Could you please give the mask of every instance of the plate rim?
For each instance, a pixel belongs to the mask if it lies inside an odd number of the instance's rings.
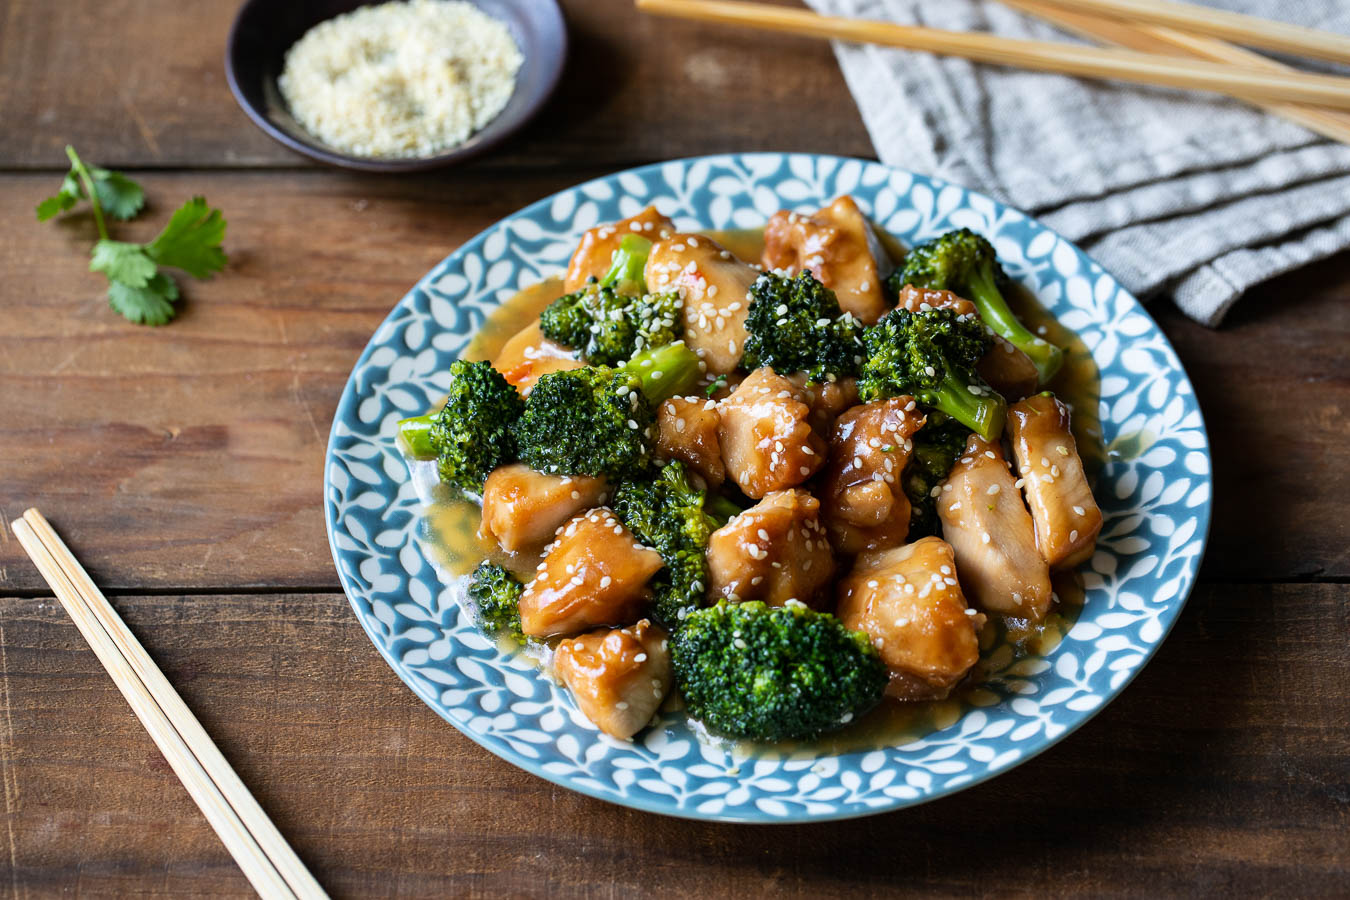
[[[326,445],[322,478],[325,527],[333,562],[349,606],[366,635],[399,680],[440,717],[466,737],[502,761],[553,784],[614,805],[686,820],[761,825],[787,825],[846,820],[902,811],[953,796],[1007,773],[1065,741],[1115,701],[1151,662],[1180,619],[1197,585],[1209,542],[1213,516],[1213,452],[1205,416],[1191,378],[1175,347],[1142,301],[1081,247],[1032,215],[980,191],[931,175],[860,157],[793,151],[729,151],[657,161],[614,171],[563,187],[496,220],[455,248],[415,281],[376,327],[344,383]],[[510,221],[546,208],[558,197],[596,184],[615,181],[624,174],[641,175],[676,163],[685,170],[698,162],[730,159],[769,158],[787,160],[794,157],[874,166],[927,181],[935,192],[950,186],[1017,214],[1064,242],[1105,273],[1133,303],[1133,312],[1142,314],[1177,361],[1176,370],[1190,387],[1207,467],[1209,494],[1197,510],[1196,540],[1200,541],[1188,582],[1178,595],[1176,612],[1130,673],[1096,707],[1079,713],[1079,717],[1062,731],[1004,765],[986,770],[953,788],[908,799],[896,798],[885,806],[843,809],[817,814],[804,812],[780,817],[761,817],[722,812],[707,815],[693,808],[667,807],[641,796],[616,796],[546,771],[541,764],[514,753],[506,755],[488,742],[488,735],[479,735],[444,713],[438,699],[429,698],[417,681],[404,676],[403,666],[377,636],[353,596],[342,566],[334,529],[334,517],[329,514],[330,467],[334,458],[339,424],[356,402],[356,374],[377,348],[377,336],[407,298],[451,259],[480,247],[494,230]]]

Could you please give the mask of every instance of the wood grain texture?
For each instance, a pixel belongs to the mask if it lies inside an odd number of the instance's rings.
[[[335,896],[557,894],[564,896],[757,896],[770,889],[786,896],[858,896],[901,887],[920,894],[1209,894],[1334,896],[1350,876],[1350,700],[1343,688],[1345,644],[1350,638],[1350,587],[1211,584],[1200,589],[1158,655],[1119,699],[1062,744],[999,779],[927,805],[874,818],[809,826],[748,827],[689,822],[638,813],[559,789],[494,758],[442,721],[401,685],[370,647],[341,595],[126,596],[113,601],[316,876]],[[0,716],[10,874],[21,898],[72,889],[85,894],[247,892],[247,886],[59,607],[50,598],[5,599],[0,674]]]
[[[1192,374],[1214,443],[1216,515],[1201,586],[1156,658],[1120,698],[1056,748],[986,785],[906,812],[836,824],[766,828],[683,822],[608,806],[529,776],[480,749],[429,711],[381,662],[339,593],[322,526],[321,464],[331,416],[353,362],[393,303],[439,259],[499,217],[555,190],[639,161],[721,151],[777,148],[871,156],[873,151],[826,44],[640,18],[625,0],[565,0],[574,49],[561,89],[537,121],[489,160],[449,173],[397,180],[319,170],[268,140],[237,109],[223,79],[224,34],[236,4],[158,0],[0,0],[0,523],[38,502],[125,617],[300,855],[335,896],[690,896],[1014,895],[1344,895],[1350,872],[1350,700],[1345,677],[1350,630],[1350,425],[1350,258],[1343,256],[1253,291],[1218,333],[1194,324],[1165,304],[1152,309]],[[0,527],[0,896],[248,895],[248,886],[2,523]],[[97,163],[143,169],[152,209],[121,236],[148,236],[188,194],[204,192],[229,218],[230,269],[211,283],[189,283],[184,315],[164,330],[128,326],[106,308],[100,278],[86,271],[92,222],[33,223],[31,207],[57,185],[67,141]]]
[[[411,284],[454,247],[512,210],[595,172],[542,173],[492,180],[464,172],[414,180],[315,172],[156,174],[144,179],[155,210],[123,233],[148,236],[179,199],[204,188],[229,217],[230,268],[211,282],[188,284],[185,313],[165,329],[132,327],[106,309],[101,278],[85,270],[92,225],[79,217],[40,227],[22,214],[0,219],[0,283],[25,286],[0,307],[0,457],[8,461],[0,510],[8,517],[39,504],[104,589],[285,587],[337,588],[322,523],[321,463],[333,412],[351,367],[374,329]],[[1258,290],[1240,306],[1232,325],[1216,335],[1164,306],[1155,310],[1194,378],[1214,443],[1217,507],[1206,577],[1350,576],[1350,528],[1343,510],[1350,504],[1350,363],[1342,350],[1350,341],[1350,290],[1340,258]],[[0,175],[0,208],[23,212],[53,185],[52,175]],[[42,584],[13,541],[0,542],[0,590],[38,590]]]
[[[561,165],[622,165],[712,152],[789,149],[871,157],[873,151],[827,44],[807,39],[738,33],[641,16],[627,0],[562,2],[573,45],[560,88],[539,117],[491,159],[490,167],[550,168]],[[112,167],[311,167],[309,161],[273,142],[247,119],[230,94],[224,71],[225,40],[238,3],[203,0],[85,0],[56,4],[30,0],[0,2],[0,122],[29,124],[0,129],[0,168],[63,168],[67,142]]]

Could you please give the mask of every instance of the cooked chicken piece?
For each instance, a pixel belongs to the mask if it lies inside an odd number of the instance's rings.
[[[670,236],[675,230],[673,223],[651,205],[634,216],[614,223],[596,226],[584,233],[568,265],[564,282],[564,293],[570,293],[581,289],[590,277],[600,278],[608,272],[611,266],[613,254],[626,234],[635,233],[655,242]]]
[[[810,407],[809,422],[818,434],[827,438],[836,419],[842,412],[858,404],[857,378],[849,377],[818,383],[809,381],[805,372],[799,372],[787,377],[807,398],[807,402]]]
[[[571,520],[547,549],[533,579],[525,587],[519,601],[523,633],[538,638],[575,634],[598,626],[621,625],[636,620],[647,598],[646,583],[664,565],[658,552],[639,543],[609,509],[601,507]]]
[[[879,242],[872,227],[850,196],[844,195],[810,216],[781,210],[771,218],[765,228],[765,249],[761,260],[766,269],[782,270],[794,275],[803,269],[808,270],[822,283],[836,292],[841,308],[869,325],[873,324],[889,309],[881,286],[892,268],[888,254]]]
[[[1003,338],[993,335],[994,344],[990,351],[978,362],[977,371],[989,384],[1011,401],[1028,395],[1039,386],[1039,374],[1029,357]],[[911,285],[905,285],[899,292],[897,306],[915,313],[928,308],[951,308],[959,315],[978,315],[975,304],[949,291],[924,289]]]
[[[859,556],[852,571],[837,584],[839,601],[837,615],[847,628],[863,631],[872,639],[891,675],[886,694],[902,700],[944,699],[979,659],[978,633],[986,618],[968,607],[956,577],[953,548],[937,537],[926,537],[912,544]]]
[[[536,320],[507,341],[492,363],[493,367],[524,396],[528,396],[539,377],[550,372],[581,368],[585,366],[584,362],[575,358],[574,351],[544,337]]]
[[[1027,396],[1036,391],[1039,385],[1039,374],[1033,362],[1025,353],[1000,336],[994,335],[992,348],[979,360],[976,368],[979,375],[1010,402]]]
[[[723,374],[732,372],[739,363],[747,334],[744,325],[749,305],[748,290],[760,273],[740,260],[711,238],[692,234],[676,234],[656,244],[648,259],[644,274],[649,288],[654,291],[678,290],[683,301],[684,340],[705,363],[709,372]]]
[[[771,493],[753,507],[736,516],[710,536],[708,555],[712,596],[733,598],[741,602],[759,600],[773,606],[783,606],[792,598],[811,605],[818,593],[833,577],[835,566],[832,551],[818,518],[819,500],[799,489]]]
[[[818,493],[823,501],[823,517],[834,549],[849,556],[868,550],[894,547],[903,543],[909,531],[911,506],[899,480],[913,447],[911,438],[927,421],[911,396],[902,396],[852,407],[837,418],[832,433],[828,459]]]
[[[505,550],[513,552],[542,545],[553,537],[558,527],[579,512],[601,505],[606,499],[605,479],[582,476],[562,477],[540,473],[523,464],[501,466],[489,475],[483,488],[481,534],[494,539]]]
[[[1070,427],[1070,416],[1067,407],[1052,395],[1038,394],[1011,406],[1008,419],[1010,439],[1034,523],[1037,547],[1051,569],[1072,567],[1091,557],[1102,522],[1102,515],[1089,487]]]
[[[645,619],[627,628],[596,631],[559,643],[554,658],[554,670],[559,679],[570,689],[582,713],[602,731],[621,740],[629,739],[649,723],[673,684],[666,632]]]
[[[702,478],[708,487],[716,487],[725,480],[725,469],[722,459],[718,433],[720,418],[715,401],[697,397],[675,397],[662,403],[657,410],[657,454],[663,457],[683,462]]]
[[[972,433],[963,454],[954,465],[936,505],[946,539],[954,548],[960,581],[966,592],[982,609],[1034,623],[1042,620],[1053,597],[1048,568],[1036,549],[1033,523],[998,444],[990,444]]]
[[[730,396],[719,403],[719,441],[724,465],[729,476],[748,497],[758,499],[773,491],[786,489],[805,482],[824,463],[825,443],[813,430],[808,421],[810,410],[805,396],[793,383],[764,366],[747,376]]]

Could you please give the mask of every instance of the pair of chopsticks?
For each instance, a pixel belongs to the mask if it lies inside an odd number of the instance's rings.
[[[1350,62],[1350,37],[1171,0],[1005,0],[1008,5],[1122,49],[1082,46],[821,15],[811,11],[737,0],[636,0],[637,8],[655,14],[858,43],[869,43],[960,57],[980,62],[1072,75],[1207,91],[1233,96],[1290,119],[1328,137],[1350,143],[1350,112],[1350,97],[1350,78],[1302,72],[1226,41],[1341,62]]]
[[[175,690],[44,517],[34,508],[12,523],[12,530],[175,772],[259,895],[265,898],[326,898],[326,894],[276,829]]]

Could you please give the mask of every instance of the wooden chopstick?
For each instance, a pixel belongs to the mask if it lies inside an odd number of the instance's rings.
[[[1350,37],[1280,21],[1266,19],[1216,8],[1167,0],[1048,0],[1054,5],[1076,12],[1096,13],[1134,24],[1142,23],[1165,26],[1198,35],[1219,38],[1244,45],[1340,62],[1350,62]]]
[[[326,898],[325,893],[276,829],[175,690],[51,526],[36,509],[30,509],[10,527],[192,797],[257,892],[264,898]]]
[[[1289,67],[1255,52],[1216,39],[1190,34],[1167,27],[1131,24],[1116,20],[1076,12],[1042,0],[999,0],[1004,4],[1091,39],[1112,43],[1144,52],[1180,52],[1191,56],[1272,71],[1292,71]],[[1331,139],[1350,144],[1350,114],[1296,104],[1253,101],[1259,107]]]
[[[981,33],[963,33],[891,23],[820,15],[810,11],[735,0],[636,0],[637,8],[654,14],[858,43],[869,43],[956,56],[980,62],[1086,77],[1111,79],[1212,92],[1253,100],[1309,104],[1350,110],[1350,78],[1295,72],[1277,72],[1220,63],[1125,50],[1016,39]]]

